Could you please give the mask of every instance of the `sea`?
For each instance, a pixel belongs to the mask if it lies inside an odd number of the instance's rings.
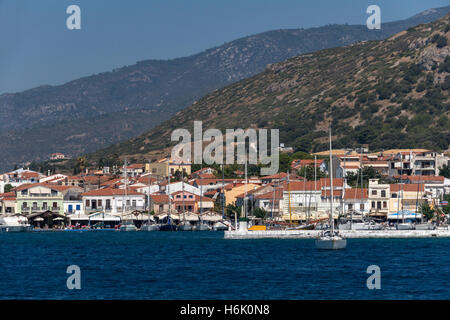
[[[186,300],[209,299],[239,300],[254,299],[260,300],[283,299],[293,300],[314,299],[352,300],[367,299],[449,299],[450,259],[450,239],[440,238],[414,239],[348,239],[346,250],[332,251],[322,251],[315,248],[314,240],[298,239],[270,239],[238,240],[224,239],[223,232],[143,232],[86,231],[82,232],[52,232],[0,233],[0,299],[125,299],[150,300],[155,299]],[[75,275],[78,279],[79,289],[73,287]],[[78,267],[79,272],[74,271],[70,266]]]

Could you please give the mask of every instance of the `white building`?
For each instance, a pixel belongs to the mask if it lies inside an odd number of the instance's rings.
[[[123,206],[125,204],[126,212],[137,210],[145,210],[145,195],[130,188],[127,191],[125,196],[125,189],[111,188],[107,188],[103,189],[93,190],[81,194],[84,207],[85,214],[98,211],[114,214],[122,214]]]

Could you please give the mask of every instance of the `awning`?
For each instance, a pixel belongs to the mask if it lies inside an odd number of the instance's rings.
[[[84,214],[72,214],[67,216],[70,220],[75,221],[82,221],[87,220],[85,221],[89,220],[89,216]]]
[[[101,213],[95,213],[91,214],[88,218],[89,220],[94,222],[97,221],[116,221],[116,222],[121,220],[120,217],[100,212]]]
[[[393,213],[388,214],[387,219],[396,219],[394,220],[401,219],[419,219],[421,218],[421,214],[419,213],[415,213],[411,211],[407,210],[400,210],[399,212]]]

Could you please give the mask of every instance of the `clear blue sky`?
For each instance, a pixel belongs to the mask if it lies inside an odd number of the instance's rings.
[[[45,84],[57,85],[84,76],[105,71],[147,59],[167,59],[190,55],[241,37],[273,29],[288,28],[305,28],[335,23],[364,24],[367,18],[365,11],[369,4],[378,4],[382,11],[382,22],[404,19],[426,9],[448,5],[450,0],[241,0],[37,0],[0,0],[0,93],[19,91]],[[75,3],[81,7],[82,29],[69,31],[66,27],[66,7]]]

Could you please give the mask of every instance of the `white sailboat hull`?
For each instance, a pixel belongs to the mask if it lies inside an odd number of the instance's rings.
[[[119,230],[122,231],[128,232],[131,231],[135,231],[138,229],[133,225],[122,225]]]
[[[346,248],[347,240],[339,237],[330,237],[332,238],[326,237],[328,238],[322,238],[316,239],[316,246],[318,249],[329,250],[333,250],[344,249]]]
[[[401,224],[397,224],[397,230],[414,230],[414,225],[411,223],[399,223]]]
[[[155,224],[150,224],[152,225],[145,225],[140,228],[140,231],[149,231],[147,232],[154,231],[158,231],[159,229],[159,225]]]
[[[435,228],[437,227],[432,224],[416,224],[415,226],[415,230],[432,230],[437,229]]]
[[[192,225],[188,223],[183,223],[185,224],[180,224],[178,227],[178,231],[191,231],[193,230],[193,226]]]

